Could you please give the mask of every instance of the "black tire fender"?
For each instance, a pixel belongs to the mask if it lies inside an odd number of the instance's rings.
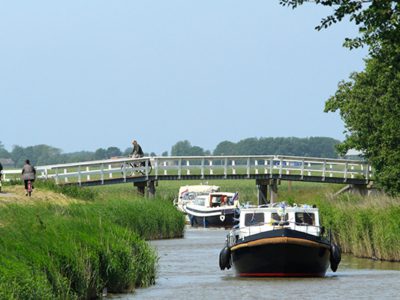
[[[226,246],[220,251],[219,260],[219,265],[221,270],[228,269],[230,269],[231,265],[231,261],[230,263],[231,257],[231,252],[229,247],[227,246]]]
[[[341,251],[340,247],[336,244],[332,243],[331,245],[330,252],[330,262],[331,270],[335,273],[341,260]]]

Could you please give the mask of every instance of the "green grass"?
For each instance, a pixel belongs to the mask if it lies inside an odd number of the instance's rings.
[[[169,202],[158,199],[151,201],[140,199],[121,199],[116,196],[108,199],[102,199],[65,206],[40,202],[30,205],[7,205],[0,208],[0,299],[88,299],[100,296],[104,287],[110,292],[131,292],[137,287],[145,287],[155,282],[157,256],[153,249],[146,243],[144,239],[182,237],[184,226],[184,218]]]
[[[63,194],[72,198],[74,198],[84,200],[90,200],[92,201],[98,198],[98,193],[93,189],[88,188],[84,187],[80,187],[76,185],[59,185],[55,184],[55,182],[50,180],[46,181],[47,180],[37,180],[35,183],[36,187],[37,187]]]
[[[140,286],[148,286],[155,281],[157,256],[144,240],[182,236],[184,228],[184,216],[171,205],[181,185],[201,184],[201,181],[159,181],[156,190],[156,197],[148,199],[138,197],[132,184],[109,185],[90,188],[60,187],[47,183],[37,183],[38,187],[64,193],[86,201],[63,206],[40,202],[33,205],[7,205],[0,208],[0,299],[86,299],[100,295],[103,288],[107,287],[109,292],[124,292],[131,291]],[[364,198],[346,195],[338,197],[331,196],[344,185],[297,182],[290,183],[282,181],[278,188],[278,201],[302,204],[315,204],[319,207],[323,226],[332,229],[335,237],[344,251],[362,257],[372,257],[388,260],[400,260],[400,200],[385,197],[371,198]],[[206,183],[220,186],[222,191],[239,192],[241,203],[257,203],[258,191],[254,180],[213,180]]]
[[[320,209],[324,224],[332,228],[336,239],[344,252],[351,253],[359,257],[365,257],[393,261],[400,261],[400,199],[396,198],[390,198],[385,196],[365,197],[347,194],[334,198],[329,197],[321,201],[317,202]]]

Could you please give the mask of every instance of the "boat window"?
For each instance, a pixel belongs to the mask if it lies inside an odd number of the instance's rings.
[[[204,206],[205,204],[205,199],[203,198],[197,197],[199,198],[195,198],[193,201],[193,202],[195,205]]]
[[[211,207],[216,207],[221,205],[221,196],[215,196],[215,195],[211,197]]]
[[[296,214],[295,212],[295,221],[297,224],[310,225],[315,225],[315,217],[314,213],[301,212],[297,212]]]
[[[271,216],[272,222],[280,222],[281,220],[286,221],[288,220],[288,215],[287,212],[283,218],[282,220],[281,217],[277,214],[279,213],[272,213]]]
[[[250,226],[263,225],[265,221],[264,220],[264,213],[249,213],[245,215],[245,226]]]
[[[196,193],[194,192],[187,192],[189,193],[185,193],[182,197],[182,200],[192,200],[196,197]]]

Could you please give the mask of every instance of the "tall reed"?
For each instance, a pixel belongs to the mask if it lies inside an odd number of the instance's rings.
[[[110,292],[122,292],[133,291],[135,287],[146,286],[154,282],[157,257],[154,251],[143,239],[183,236],[184,219],[170,203],[162,200],[152,201],[138,200],[131,201],[114,199],[109,201],[97,201],[65,206],[42,203],[31,205],[8,205],[0,208],[0,293],[0,299],[88,299],[99,296],[105,287]]]
[[[332,227],[334,235],[344,252],[351,253],[357,256],[393,261],[400,261],[400,222],[400,200],[384,196],[364,197],[349,194],[338,197],[327,196],[324,200],[317,201],[320,208],[323,223],[328,226]]]

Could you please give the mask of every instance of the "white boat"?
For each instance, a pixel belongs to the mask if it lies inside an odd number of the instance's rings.
[[[180,211],[184,212],[183,206],[184,206],[192,202],[197,196],[210,194],[211,192],[215,192],[219,191],[220,187],[219,186],[211,185],[188,185],[180,187],[178,195],[178,198],[174,199],[174,204]]]
[[[278,277],[325,276],[328,267],[331,266],[332,271],[336,271],[340,262],[341,256],[340,248],[332,241],[330,231],[328,235],[320,224],[318,208],[307,205],[297,206],[289,206],[284,203],[277,203],[272,205],[256,207],[241,208],[238,222],[227,236],[225,247],[221,250],[219,263],[221,270],[228,269],[233,265],[238,276],[271,276]]]
[[[224,192],[213,192],[207,195],[199,195],[190,203],[183,206],[183,208],[189,218],[191,226],[212,227],[220,227],[231,228],[234,223],[234,219],[236,211],[239,206],[238,193]]]

